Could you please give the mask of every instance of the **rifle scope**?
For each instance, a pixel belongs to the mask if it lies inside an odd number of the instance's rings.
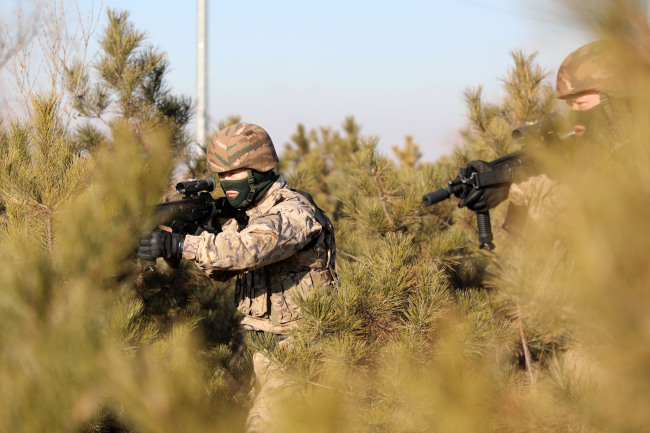
[[[216,186],[216,182],[213,178],[208,176],[204,179],[202,179],[191,181],[184,181],[177,183],[176,188],[178,194],[185,195],[191,195],[200,192],[205,191],[210,192],[214,190]]]

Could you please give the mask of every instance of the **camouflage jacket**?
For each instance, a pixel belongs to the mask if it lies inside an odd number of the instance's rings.
[[[183,249],[183,258],[194,261],[207,276],[223,281],[237,275],[236,301],[237,309],[245,315],[242,324],[246,329],[283,333],[302,316],[295,298],[300,294],[308,294],[316,286],[331,286],[336,278],[334,270],[336,255],[333,228],[329,219],[306,194],[289,189],[281,175],[261,200],[254,206],[246,211],[250,222],[241,230],[234,219],[225,222],[221,233],[215,234],[204,232],[199,236],[186,236]]]
[[[533,224],[524,231],[532,230],[533,232],[546,225],[553,226],[565,218],[573,200],[570,188],[565,184],[551,178],[544,174],[541,174],[527,179],[518,183],[514,183],[510,186],[509,195],[510,204],[519,207],[525,207],[528,218],[528,221]]]

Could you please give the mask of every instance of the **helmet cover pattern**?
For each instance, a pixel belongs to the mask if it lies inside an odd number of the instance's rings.
[[[221,173],[243,168],[264,172],[268,171],[277,166],[279,161],[272,140],[266,131],[259,126],[248,123],[240,123],[226,127],[216,134],[207,147],[207,161],[208,167],[212,172]]]
[[[558,71],[556,85],[557,97],[562,99],[585,92],[593,91],[610,95],[614,93],[613,80],[615,74],[614,47],[606,41],[597,41],[582,46],[567,56],[561,65]]]

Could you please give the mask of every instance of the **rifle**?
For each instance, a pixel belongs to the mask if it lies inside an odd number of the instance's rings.
[[[217,186],[215,181],[211,176],[204,179],[178,182],[175,187],[178,194],[184,196],[179,200],[164,202],[157,205],[154,211],[160,224],[170,228],[175,233],[197,235],[204,231],[212,233],[220,233],[222,229],[219,219],[234,218],[240,226],[245,226],[248,222],[248,217],[243,210],[232,207],[225,197],[213,198],[210,193]],[[156,263],[142,263],[146,267],[153,268]]]
[[[532,121],[515,129],[512,133],[512,138],[522,146],[519,150],[496,159],[487,163],[490,171],[480,172],[469,166],[460,169],[456,177],[448,182],[447,186],[424,195],[422,201],[425,206],[430,206],[445,200],[453,195],[460,199],[467,198],[472,191],[500,184],[508,186],[513,183],[519,182],[542,172],[533,155],[532,148],[544,146],[555,148],[570,136],[574,135],[573,131],[563,134],[558,132],[562,120],[558,114],[554,114],[546,118],[538,121]],[[479,248],[490,251],[494,248],[489,211],[476,212],[478,232]],[[511,218],[516,218],[515,213],[521,211],[510,207],[506,219],[505,228]]]

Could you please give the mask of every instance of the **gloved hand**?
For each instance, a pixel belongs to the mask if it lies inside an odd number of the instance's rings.
[[[475,212],[486,212],[495,207],[507,198],[510,186],[510,183],[499,183],[477,188],[472,188],[467,196],[461,199],[458,204],[459,209],[465,207]],[[469,161],[467,166],[461,170],[465,171],[465,176],[470,177],[473,172],[485,173],[493,170],[492,167],[484,161],[479,160]]]
[[[148,237],[141,239],[136,255],[139,259],[146,260],[154,260],[159,257],[176,260],[180,260],[182,255],[183,245],[185,234],[173,233],[158,229],[151,233]]]

